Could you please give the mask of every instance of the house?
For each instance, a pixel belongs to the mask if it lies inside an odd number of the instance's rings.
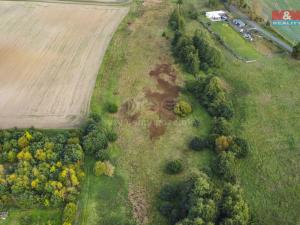
[[[219,10],[220,11],[216,11],[206,12],[206,17],[212,21],[220,21],[227,20],[228,18],[225,11]]]
[[[245,27],[246,25],[247,24],[242,21],[243,20],[238,19],[234,19],[233,22],[235,25],[241,28]]]
[[[5,220],[8,216],[8,212],[0,212],[0,219]]]

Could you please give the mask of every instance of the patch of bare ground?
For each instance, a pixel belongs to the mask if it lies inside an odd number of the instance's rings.
[[[148,224],[148,214],[147,216],[149,206],[146,199],[146,189],[140,186],[136,186],[132,184],[129,184],[128,198],[132,206],[133,212],[133,216],[134,218],[137,222],[140,225]]]
[[[155,66],[155,70],[150,71],[149,75],[155,80],[158,91],[154,91],[150,89],[145,89],[145,95],[148,100],[151,104],[151,110],[155,112],[159,115],[160,120],[165,121],[172,121],[176,119],[173,109],[175,105],[177,97],[179,96],[180,88],[176,83],[176,73],[172,68],[170,64],[160,64]],[[157,125],[153,120],[149,127],[150,135],[150,139],[161,136],[165,133],[165,124]]]
[[[0,128],[24,127],[51,128],[72,128],[79,125],[83,121],[89,110],[89,103],[100,65],[107,47],[114,32],[123,18],[128,13],[128,8],[124,7],[66,4],[44,3],[30,2],[0,1],[0,124]]]

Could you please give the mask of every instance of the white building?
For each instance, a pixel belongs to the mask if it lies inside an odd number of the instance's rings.
[[[210,19],[212,21],[220,21],[225,20],[227,19],[226,12],[221,10],[217,11],[206,12],[206,17]]]

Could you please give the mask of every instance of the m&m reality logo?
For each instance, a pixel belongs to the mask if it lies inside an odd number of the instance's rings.
[[[277,26],[291,26],[300,25],[300,10],[278,10],[272,12],[272,25]]]

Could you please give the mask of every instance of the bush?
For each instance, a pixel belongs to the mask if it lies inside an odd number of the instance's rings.
[[[77,207],[76,204],[72,203],[68,203],[65,207],[63,213],[63,221],[66,223],[70,223],[72,224],[75,219]]]
[[[233,142],[233,140],[231,136],[220,136],[216,138],[215,143],[215,147],[216,151],[220,152],[227,151]]]
[[[246,140],[238,137],[235,137],[233,140],[233,144],[229,147],[229,151],[233,152],[237,158],[245,158],[248,154],[249,150],[249,146]]]
[[[174,109],[174,112],[181,117],[185,117],[186,116],[192,112],[192,109],[190,104],[182,100],[180,101],[179,101],[176,105]]]
[[[105,175],[111,177],[113,176],[115,168],[114,167],[109,161],[105,161],[103,162],[99,161],[95,163],[94,170],[95,175],[98,176]]]
[[[168,162],[166,165],[165,171],[169,174],[177,174],[183,171],[183,167],[181,161],[179,160],[175,160]]]
[[[233,153],[231,152],[221,152],[218,156],[218,157],[215,163],[214,169],[215,173],[221,177],[225,178],[223,179],[229,182],[234,182],[236,181],[235,162],[235,157]]]
[[[116,113],[118,110],[118,106],[116,104],[112,103],[107,103],[106,106],[106,110],[110,113]]]
[[[106,134],[106,136],[109,142],[115,142],[116,141],[118,137],[117,133],[116,133],[113,131],[108,131]]]
[[[159,194],[159,198],[162,200],[167,201],[173,201],[178,195],[179,191],[179,187],[177,185],[173,184],[168,184],[164,186],[163,187],[160,192]]]
[[[209,146],[208,140],[204,138],[195,137],[190,141],[189,146],[189,147],[191,150],[198,151],[203,150],[205,148]]]
[[[223,135],[226,136],[230,135],[232,131],[231,132],[231,127],[229,122],[223,117],[216,117],[218,118],[214,118],[213,126],[212,131],[211,133],[219,135]]]
[[[169,25],[171,28],[171,29],[175,31],[176,30],[183,30],[184,28],[185,22],[184,18],[180,13],[179,9],[177,7],[172,13],[169,19]]]
[[[107,161],[111,158],[110,157],[108,150],[105,149],[103,150],[104,149],[97,151],[96,156],[97,160],[103,161]]]
[[[102,131],[98,130],[94,130],[94,131],[90,133],[83,138],[83,147],[85,152],[89,154],[95,154],[98,150],[102,149],[106,149],[108,146],[108,141],[106,136]]]

